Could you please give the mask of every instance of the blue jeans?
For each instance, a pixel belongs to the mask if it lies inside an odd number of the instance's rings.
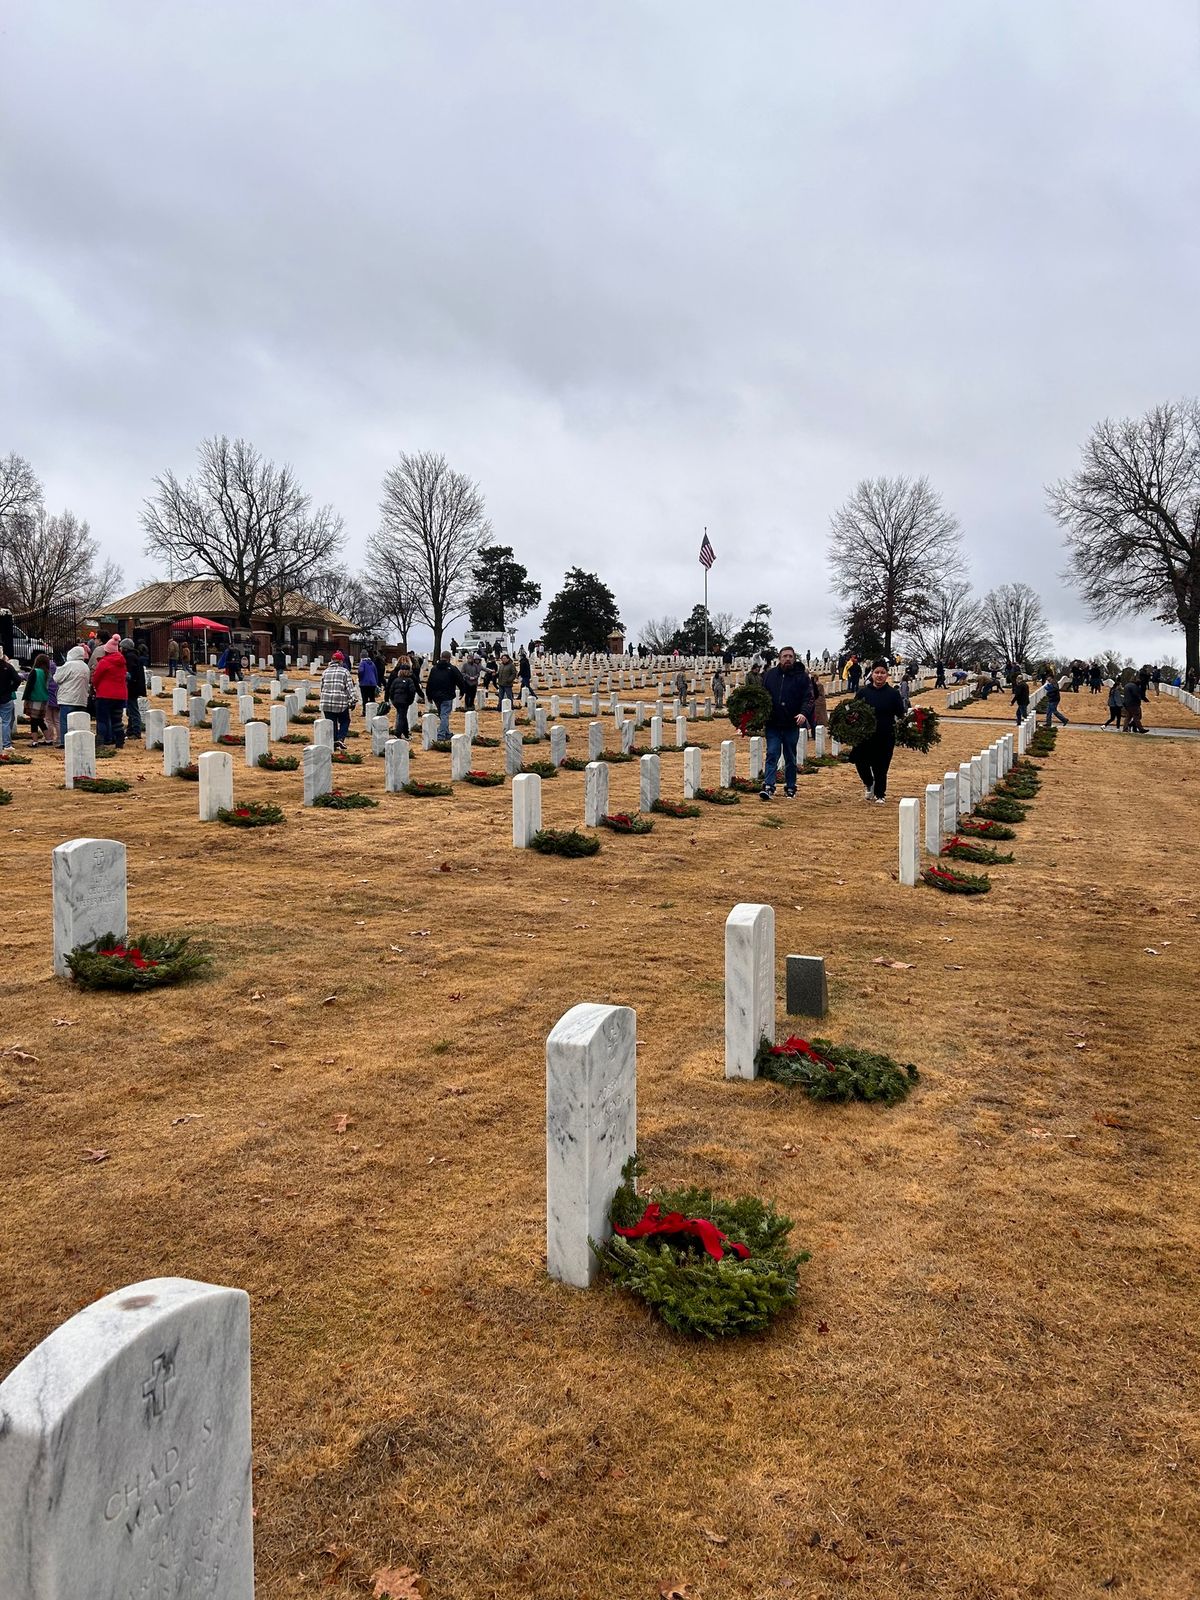
[[[126,709],[126,701],[107,698],[96,697],[96,737],[97,745],[123,747],[125,741],[124,716]]]
[[[15,703],[11,699],[4,703],[0,704],[0,749],[7,749],[12,747],[12,735],[14,722],[15,708]]]
[[[59,705],[58,710],[60,737],[60,742],[64,742],[68,729],[67,718],[77,711],[86,711],[86,706],[82,707],[67,705]]]
[[[438,708],[439,723],[437,733],[438,741],[450,738],[450,717],[453,707],[453,698],[438,702]]]
[[[1046,703],[1046,715],[1044,727],[1048,728],[1052,726],[1053,718],[1057,717],[1064,726],[1068,724],[1068,719],[1060,712],[1058,702]]]
[[[349,729],[350,717],[350,710],[349,708],[342,710],[331,710],[322,712],[333,724],[333,734],[335,747],[345,743]]]
[[[788,729],[779,730],[768,727],[766,731],[766,760],[763,787],[773,791],[776,785],[779,758],[782,751],[785,767],[785,789],[795,790],[797,778],[797,752],[799,729],[794,725]]]
[[[128,701],[127,726],[127,736],[132,739],[141,737],[144,731],[141,719],[139,706],[137,697],[131,695]]]

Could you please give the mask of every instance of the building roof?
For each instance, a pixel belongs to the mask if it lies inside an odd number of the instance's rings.
[[[215,620],[237,619],[238,606],[223,584],[213,579],[193,579],[173,582],[162,581],[149,584],[129,595],[107,603],[103,608],[106,615],[167,619],[197,615],[210,617]],[[297,594],[288,594],[284,621],[317,623],[341,631],[353,631],[356,625],[352,621]]]

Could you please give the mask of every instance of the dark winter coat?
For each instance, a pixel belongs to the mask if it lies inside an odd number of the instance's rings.
[[[430,668],[425,687],[426,698],[434,704],[439,705],[447,700],[452,700],[456,694],[465,692],[466,684],[460,671],[453,664],[439,661]]]
[[[855,698],[863,701],[871,707],[876,716],[876,731],[873,737],[882,743],[894,745],[896,720],[905,717],[905,707],[899,691],[890,683],[879,689],[869,682],[858,689]]]
[[[121,650],[125,660],[125,680],[130,700],[140,700],[146,692],[146,667],[144,662],[138,660],[132,650]]]
[[[772,708],[767,719],[767,728],[780,731],[796,727],[796,717],[803,714],[809,726],[813,726],[814,688],[812,680],[803,666],[798,661],[791,670],[785,672],[780,666],[773,666],[764,673],[761,680],[762,686],[772,698]]]
[[[392,677],[388,686],[388,697],[391,703],[398,711],[406,713],[417,697],[417,685],[411,673],[401,673],[397,671]]]

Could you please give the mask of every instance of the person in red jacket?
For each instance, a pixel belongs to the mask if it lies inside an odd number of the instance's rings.
[[[127,669],[125,659],[120,649],[120,636],[115,634],[93,659],[91,678],[96,707],[97,744],[123,747],[125,740],[124,716],[127,702]]]

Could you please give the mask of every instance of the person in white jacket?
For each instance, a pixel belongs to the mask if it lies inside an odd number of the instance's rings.
[[[83,647],[77,645],[68,650],[65,661],[56,668],[53,675],[57,690],[60,730],[60,739],[65,741],[68,715],[76,711],[87,711],[91,683],[89,667]]]

